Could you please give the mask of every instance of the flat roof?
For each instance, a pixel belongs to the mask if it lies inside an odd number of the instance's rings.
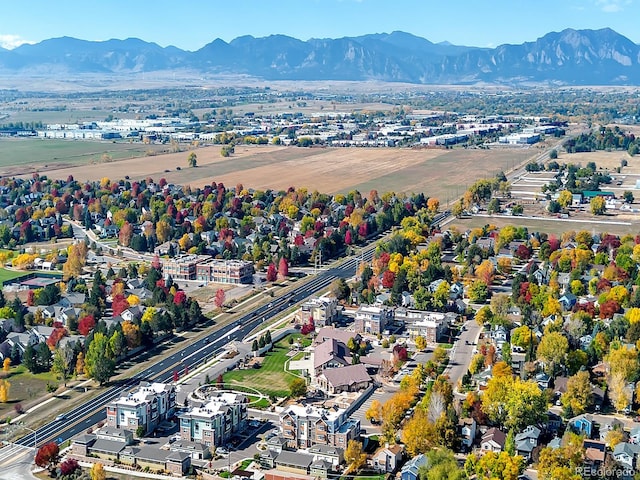
[[[41,288],[58,283],[62,279],[58,278],[35,277],[21,282],[19,284],[30,287]]]

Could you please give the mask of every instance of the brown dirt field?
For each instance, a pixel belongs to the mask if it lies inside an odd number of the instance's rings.
[[[374,188],[380,191],[421,192],[440,198],[442,202],[459,198],[469,184],[480,178],[492,176],[501,170],[506,170],[540,153],[534,149],[451,149],[337,148],[308,148],[270,146],[237,146],[232,158],[220,157],[220,146],[197,148],[198,168],[189,168],[186,164],[187,152],[116,161],[104,164],[70,166],[46,171],[50,178],[65,178],[70,174],[79,180],[98,180],[104,177],[118,179],[127,175],[132,179],[150,177],[156,179],[163,177],[169,182],[186,185],[201,186],[216,181],[232,187],[239,183],[251,188],[280,190],[293,186],[329,193],[347,192],[355,188],[361,191],[368,191]]]
[[[597,151],[595,152],[584,152],[568,154],[569,153],[561,153],[558,158],[558,163],[568,163],[585,166],[589,162],[595,162],[598,169],[602,168],[612,171],[621,166],[621,160],[627,160],[628,166],[623,168],[621,174],[635,174],[640,173],[640,157],[632,157],[625,151]]]

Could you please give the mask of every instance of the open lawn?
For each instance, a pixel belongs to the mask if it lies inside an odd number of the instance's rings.
[[[98,180],[104,177],[118,179],[123,171],[133,179],[149,177],[156,179],[163,177],[169,182],[195,187],[209,184],[213,181],[222,182],[230,188],[241,182],[247,188],[284,190],[291,186],[328,193],[346,193],[354,188],[367,193],[374,188],[379,191],[422,192],[439,198],[442,203],[459,198],[470,184],[478,179],[495,175],[499,170],[508,170],[517,164],[540,155],[537,147],[523,148],[469,149],[351,148],[307,148],[276,146],[252,146],[238,145],[230,158],[220,157],[220,145],[196,149],[198,168],[187,168],[187,152],[173,153],[90,165],[66,164],[61,169],[49,168],[47,173],[51,178],[66,177],[71,174],[78,180]]]
[[[58,382],[54,374],[48,372],[37,374],[32,374],[24,366],[20,365],[11,369],[8,376],[4,378],[10,383],[9,396],[9,401],[6,403],[0,403],[0,418],[13,417],[18,415],[14,410],[15,405],[20,404],[26,408],[28,403],[37,398],[43,397],[46,393],[46,389],[47,383],[58,385]]]
[[[7,281],[24,276],[26,276],[28,273],[22,271],[18,271],[10,270],[4,268],[0,268],[0,285],[2,285]]]
[[[225,373],[223,377],[225,387],[232,388],[234,384],[244,386],[248,386],[254,388],[264,394],[279,397],[285,397],[289,395],[289,382],[298,377],[284,370],[285,363],[289,358],[287,354],[289,350],[288,336],[276,343],[272,351],[267,353],[261,366],[259,369],[236,370]]]

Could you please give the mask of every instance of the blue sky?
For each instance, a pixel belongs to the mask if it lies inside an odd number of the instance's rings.
[[[24,2],[3,0],[0,18],[0,46],[11,48],[26,42],[31,43],[54,37],[69,36],[89,40],[135,37],[155,42],[162,46],[172,45],[189,50],[196,50],[218,37],[226,41],[242,35],[265,36],[272,34],[284,34],[305,40],[311,38],[334,38],[400,30],[424,37],[434,42],[448,41],[457,45],[495,46],[505,43],[520,43],[533,40],[551,31],[559,31],[565,28],[611,28],[640,44],[640,32],[634,24],[640,19],[640,0],[313,0],[58,0],[30,0]]]

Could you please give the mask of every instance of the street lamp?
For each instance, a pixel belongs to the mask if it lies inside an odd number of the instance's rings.
[[[37,450],[37,431],[30,428],[23,424],[21,424],[22,427],[27,430],[34,434],[34,450]]]

